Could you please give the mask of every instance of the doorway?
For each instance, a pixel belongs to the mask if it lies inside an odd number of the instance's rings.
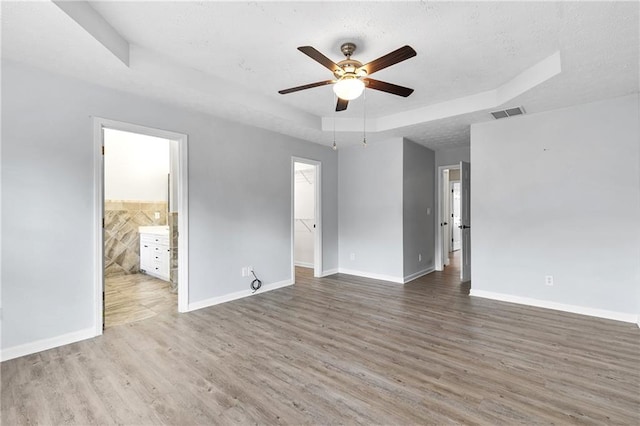
[[[94,118],[95,169],[96,253],[96,334],[101,334],[104,328],[148,318],[161,313],[188,310],[187,236],[188,232],[187,193],[186,135],[103,119]]]
[[[292,209],[291,213],[292,223],[292,251],[291,255],[292,269],[292,279],[295,283],[295,267],[312,268],[314,272],[314,277],[322,277],[322,242],[321,219],[321,163],[317,161],[293,157],[292,162]]]
[[[451,212],[451,241],[450,252],[455,252],[461,249],[461,228],[460,230],[461,222],[461,197],[459,177],[459,170],[456,170],[458,179],[455,178],[453,171],[451,171],[450,176]]]
[[[437,179],[438,191],[438,231],[436,235],[436,270],[442,271],[451,263],[452,257],[459,264],[460,278],[462,282],[470,280],[471,272],[470,216],[470,164],[465,162],[460,162],[459,164],[439,167]]]

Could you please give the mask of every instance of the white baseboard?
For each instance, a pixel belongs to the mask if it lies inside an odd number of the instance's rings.
[[[321,277],[324,277],[332,275],[339,273],[339,269],[337,268],[333,268],[335,269],[331,269],[322,271],[322,273]]]
[[[631,323],[636,323],[640,322],[638,315],[613,311],[597,309],[593,308],[542,300],[480,290],[474,290],[473,287],[470,291],[471,296],[531,306],[550,309],[567,312],[608,319]]]
[[[387,281],[395,283],[404,284],[420,277],[428,274],[434,271],[434,267],[431,267],[409,275],[405,277],[399,277],[373,273],[348,269],[340,268],[336,272],[368,278]]]
[[[295,266],[303,267],[305,268],[309,268],[313,269],[314,268],[314,264],[312,263],[296,261],[294,264],[295,264]]]
[[[404,277],[404,283],[407,283],[423,276],[431,273],[435,271],[435,267],[432,266],[430,267],[422,270]]]
[[[361,271],[353,270],[349,269],[339,268],[338,272],[344,274],[353,275],[361,277],[387,281],[395,283],[404,284],[404,280],[403,277],[399,277],[381,274],[372,273]]]
[[[255,292],[250,289],[240,291],[217,297],[211,298],[196,302],[189,303],[188,307],[188,311],[192,311],[239,299],[246,297],[260,294],[269,291],[292,285],[293,285],[293,281],[291,279],[264,285],[260,289]]]
[[[95,327],[84,329],[58,336],[44,339],[16,346],[2,349],[0,352],[0,360],[5,361],[27,355],[43,351],[95,337],[96,333]]]

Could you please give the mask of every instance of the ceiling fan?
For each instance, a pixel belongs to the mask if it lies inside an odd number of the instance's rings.
[[[347,59],[335,63],[311,46],[302,46],[297,49],[333,72],[335,79],[312,83],[278,91],[281,95],[325,85],[334,84],[334,91],[338,97],[336,111],[346,110],[349,101],[359,97],[366,87],[400,96],[407,97],[412,93],[413,89],[369,78],[369,75],[415,56],[417,51],[407,45],[387,54],[364,65],[360,62],[350,58],[356,49],[356,45],[350,42],[342,44],[341,50]]]

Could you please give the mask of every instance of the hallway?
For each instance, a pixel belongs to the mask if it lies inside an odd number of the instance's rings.
[[[448,266],[447,265],[442,273],[444,274],[458,277],[458,283],[460,276],[461,258],[462,250],[457,250],[449,253],[450,264]]]

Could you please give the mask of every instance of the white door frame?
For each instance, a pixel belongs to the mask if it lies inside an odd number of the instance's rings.
[[[104,207],[104,159],[103,155],[104,137],[104,128],[124,131],[178,141],[178,245],[179,249],[178,262],[178,312],[184,312],[188,311],[188,216],[188,136],[184,134],[137,125],[93,116],[94,164],[94,295],[95,329],[96,336],[103,333],[103,300],[104,278],[104,234],[103,229]]]
[[[444,245],[444,241],[442,237],[442,232],[440,224],[444,221],[442,216],[443,206],[443,197],[442,195],[445,188],[443,188],[444,181],[443,176],[444,170],[453,170],[460,169],[460,164],[439,166],[437,170],[437,199],[438,203],[436,219],[436,231],[435,264],[435,269],[441,272],[444,268],[444,262],[445,260],[443,255]],[[450,218],[448,218],[450,222]]]
[[[442,241],[443,246],[442,253],[444,268],[450,264],[450,257],[449,257],[451,245],[449,236],[451,227],[450,194],[449,190],[450,176],[450,169],[444,169],[442,176],[443,183],[441,197],[442,195],[441,213],[442,211],[442,222],[443,224],[440,228],[443,236]]]
[[[321,197],[322,191],[321,168],[321,162],[314,160],[292,156],[291,159],[291,280],[295,284],[295,261],[294,257],[295,245],[295,188],[295,163],[298,162],[315,166],[315,184],[314,188],[315,192],[314,196],[315,200],[314,207],[315,224],[316,226],[314,234],[314,277],[323,277],[322,260],[322,210]]]

